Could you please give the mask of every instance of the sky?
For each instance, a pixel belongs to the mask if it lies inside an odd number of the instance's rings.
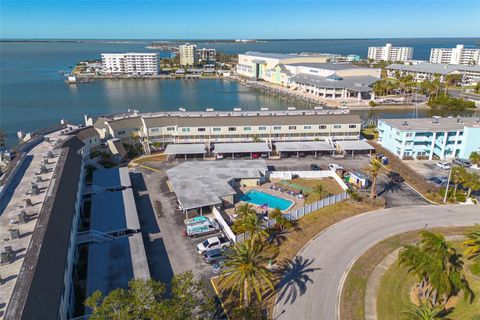
[[[480,0],[349,0],[315,0],[307,1],[285,0],[255,1],[251,0],[235,1],[205,1],[201,0],[191,1],[174,0],[168,1],[123,1],[119,0],[101,1],[86,0],[82,1],[46,1],[0,0],[0,39],[277,39],[300,38],[381,38],[424,37],[467,37],[480,36]]]

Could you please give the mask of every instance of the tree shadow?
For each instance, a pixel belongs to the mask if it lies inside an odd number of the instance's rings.
[[[282,277],[277,289],[278,298],[277,299],[277,303],[283,302],[284,305],[288,303],[292,304],[296,301],[297,297],[302,296],[306,292],[308,284],[313,282],[310,276],[313,272],[322,269],[309,267],[314,263],[314,259],[304,259],[300,256],[296,256],[292,261],[288,260],[284,260],[280,262],[274,271],[279,277]]]

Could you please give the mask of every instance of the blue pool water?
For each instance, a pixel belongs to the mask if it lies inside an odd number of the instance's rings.
[[[240,200],[246,202],[254,204],[260,206],[267,204],[270,209],[278,208],[281,210],[285,210],[289,208],[293,203],[292,201],[275,196],[256,190],[250,190],[245,194],[240,197]]]

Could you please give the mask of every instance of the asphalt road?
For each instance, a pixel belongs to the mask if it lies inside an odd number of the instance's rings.
[[[338,319],[337,310],[340,292],[349,269],[356,259],[370,247],[382,240],[396,234],[428,227],[453,226],[462,226],[480,223],[480,206],[435,206],[418,206],[399,207],[374,211],[347,219],[334,225],[323,232],[302,249],[291,268],[291,272],[286,275],[283,281],[277,297],[277,303],[274,310],[274,319]]]

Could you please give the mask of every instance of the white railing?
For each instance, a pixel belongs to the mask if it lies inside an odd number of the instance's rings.
[[[226,236],[234,243],[238,242],[235,234],[231,229],[230,227],[226,222],[220,212],[216,207],[215,208],[214,206],[212,211],[215,217],[221,226]]]
[[[330,170],[320,170],[316,171],[273,171],[269,172],[269,178],[272,179],[291,180],[295,176],[301,178],[311,179],[328,178],[330,177],[336,180],[337,183],[341,186],[344,191],[348,189],[347,185],[345,183],[334,171]]]

